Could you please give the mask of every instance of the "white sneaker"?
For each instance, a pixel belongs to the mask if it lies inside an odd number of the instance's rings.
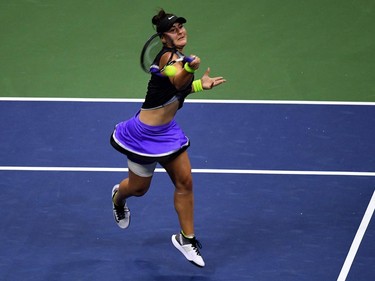
[[[172,235],[171,239],[173,244],[186,258],[188,260],[198,267],[204,267],[205,263],[200,253],[198,248],[202,248],[201,244],[199,242],[195,237],[191,239],[185,238],[181,233],[179,234]]]
[[[113,199],[118,190],[119,186],[118,184],[114,186],[112,190],[112,198],[113,212],[114,218],[117,224],[120,228],[124,229],[128,227],[130,223],[130,211],[128,207],[127,206],[126,201],[124,205],[125,206],[118,206],[114,204]]]

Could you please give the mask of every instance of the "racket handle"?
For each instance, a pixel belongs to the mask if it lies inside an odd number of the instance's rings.
[[[187,62],[188,63],[192,62],[195,58],[196,57],[191,57],[185,56],[183,60],[183,62]]]
[[[152,73],[158,73],[159,71],[159,67],[156,65],[151,65],[150,69],[149,67],[149,72]]]

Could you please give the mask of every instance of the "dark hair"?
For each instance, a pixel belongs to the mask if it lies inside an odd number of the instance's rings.
[[[169,30],[173,25],[176,22],[182,23],[186,23],[186,19],[182,17],[179,17],[174,14],[165,12],[164,9],[160,9],[158,13],[152,18],[152,24],[156,26],[156,30],[159,34],[160,35],[165,32]]]
[[[173,14],[166,13],[164,10],[165,9],[160,9],[156,15],[154,16],[153,16],[152,20],[152,24],[156,26],[156,27],[159,26],[163,19],[168,16],[172,16]]]

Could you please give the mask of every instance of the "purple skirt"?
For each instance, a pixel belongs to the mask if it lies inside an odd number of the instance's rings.
[[[139,119],[139,111],[134,117],[126,121],[117,124],[111,138],[111,144],[119,151],[125,154],[133,161],[140,163],[158,162],[165,161],[187,149],[190,145],[190,141],[179,126],[174,119],[170,123],[159,126],[152,126],[142,123]]]

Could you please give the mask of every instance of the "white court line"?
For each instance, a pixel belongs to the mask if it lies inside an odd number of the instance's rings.
[[[352,105],[371,106],[375,106],[375,102],[368,102],[346,101],[314,101],[292,100],[225,100],[192,99],[188,99],[184,102],[189,103],[214,103],[235,104],[285,104],[308,105]],[[96,102],[131,103],[140,103],[144,101],[144,99],[134,98],[61,98],[57,97],[53,98],[43,97],[0,97],[0,101],[26,101],[45,102],[43,101],[52,102]]]
[[[347,256],[340,273],[338,277],[337,281],[345,281],[346,279],[355,257],[364,235],[371,219],[375,209],[375,190],[374,192],[368,206],[360,225],[351,246]]]
[[[231,174],[254,174],[277,175],[300,175],[323,176],[364,176],[373,177],[375,176],[375,172],[355,172],[333,171],[305,171],[271,170],[247,170],[225,169],[192,169],[192,173]],[[365,232],[369,223],[375,208],[375,191],[366,211],[348,254],[337,281],[345,281]],[[21,166],[0,166],[0,171],[39,171],[46,172],[50,171],[61,172],[128,172],[128,168],[93,167],[43,167]],[[157,168],[154,172],[162,173],[166,171],[161,168]]]
[[[369,177],[375,177],[375,172],[361,172],[339,171],[307,171],[285,170],[250,170],[228,169],[192,169],[192,173],[224,174],[257,174],[280,175],[301,175],[324,176],[346,176]],[[0,171],[42,171],[49,172],[47,171],[68,172],[128,172],[128,168],[102,167],[55,167],[21,166],[0,166]],[[163,168],[157,168],[154,172],[161,173],[166,172]]]
[[[357,172],[335,171],[299,171],[277,170],[251,170],[217,169],[192,169],[192,173],[210,173],[233,174],[258,174],[281,175],[302,175],[325,176],[367,176],[371,177],[375,176],[375,172]],[[194,99],[187,99],[185,103],[204,103],[245,104],[285,104],[308,105],[342,105],[365,106],[375,106],[375,102],[361,102],[339,101],[301,101],[279,100],[216,100]],[[351,246],[337,281],[345,281],[362,240],[375,209],[375,192],[374,192],[358,230]],[[0,166],[0,171],[47,171],[70,172],[128,172],[127,168],[67,167],[36,167],[14,166]],[[94,102],[133,103],[141,103],[145,99],[129,98],[38,98],[16,97],[0,97],[0,101],[32,101],[72,102]],[[157,168],[154,172],[165,172],[165,170]]]

